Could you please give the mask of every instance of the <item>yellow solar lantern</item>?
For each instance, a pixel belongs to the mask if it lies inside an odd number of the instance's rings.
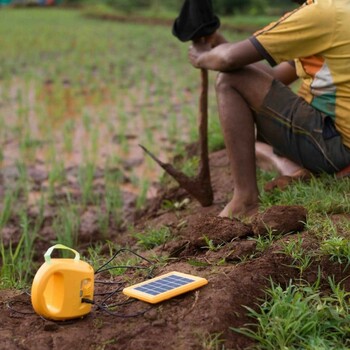
[[[36,313],[46,318],[54,320],[67,320],[82,317],[90,312],[92,305],[82,301],[82,298],[92,300],[94,291],[94,271],[91,265],[81,260],[78,252],[61,244],[57,244],[49,248],[44,256],[45,262],[39,269],[36,274],[33,281],[31,291],[31,299],[33,307]],[[72,251],[75,255],[74,259],[62,259],[64,258],[51,259],[51,254],[54,249],[66,249]]]

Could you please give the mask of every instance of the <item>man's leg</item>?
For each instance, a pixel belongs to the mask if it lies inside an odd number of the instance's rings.
[[[264,170],[271,171],[277,171],[279,175],[286,176],[290,176],[292,177],[303,168],[303,167],[284,157],[278,155],[274,153],[272,145],[258,141],[255,144],[256,162],[258,167]]]
[[[216,86],[219,115],[233,179],[234,191],[233,197],[220,214],[220,216],[250,216],[257,212],[259,204],[259,196],[256,179],[255,140],[255,128],[253,114],[252,110],[257,109],[261,106],[271,86],[273,78],[269,75],[253,67],[249,67],[230,73],[220,73],[218,77]]]

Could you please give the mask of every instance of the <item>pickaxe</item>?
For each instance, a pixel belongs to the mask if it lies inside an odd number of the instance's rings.
[[[202,206],[210,206],[213,202],[213,192],[211,184],[208,149],[208,73],[206,69],[201,69],[201,88],[199,100],[199,116],[198,120],[200,164],[197,176],[190,178],[182,172],[174,168],[171,164],[162,162],[143,146],[140,145],[144,151],[148,154],[170,175],[178,182],[180,186],[189,192],[193,197],[199,201]],[[185,0],[179,15],[175,20],[172,30],[173,33],[180,41],[185,42],[191,40],[195,41],[211,35],[219,28],[220,24],[218,17],[214,15],[211,0]]]

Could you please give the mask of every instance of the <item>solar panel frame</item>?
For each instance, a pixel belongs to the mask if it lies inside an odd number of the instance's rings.
[[[128,296],[142,300],[151,303],[157,303],[198,288],[208,283],[208,281],[204,278],[196,276],[175,271],[173,271],[168,273],[143,282],[124,288],[123,293]]]

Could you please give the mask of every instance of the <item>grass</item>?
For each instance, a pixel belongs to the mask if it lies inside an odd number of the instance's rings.
[[[134,233],[134,236],[137,240],[137,244],[141,247],[147,249],[151,249],[160,245],[164,244],[170,238],[171,234],[171,232],[169,228],[165,226],[163,226],[159,228],[151,228],[147,230],[144,232],[138,232]]]
[[[301,234],[297,235],[296,239],[291,239],[287,242],[282,242],[282,246],[281,253],[291,257],[293,259],[291,266],[299,270],[300,279],[302,280],[303,274],[310,265],[312,261],[312,257],[311,253],[306,250],[303,246],[303,239]]]
[[[340,236],[334,235],[322,241],[320,249],[324,254],[329,255],[331,260],[340,264],[346,264],[345,269],[347,269],[350,263],[350,243],[349,239]]]
[[[294,203],[306,207],[311,214],[316,213],[333,214],[350,212],[350,200],[349,196],[350,178],[341,179],[341,180],[329,175],[323,175],[317,178],[313,178],[308,182],[297,182],[295,183],[284,191],[275,190],[272,195],[263,191],[261,197],[262,209],[266,208],[272,205],[281,204],[289,204]],[[270,174],[265,175],[261,174],[261,185],[272,175]]]
[[[320,349],[337,349],[344,350],[349,348],[349,324],[350,320],[348,299],[350,294],[343,289],[340,284],[336,284],[330,277],[329,284],[332,293],[328,295],[321,294],[319,280],[314,285],[295,285],[291,280],[285,289],[271,282],[271,286],[267,292],[267,299],[255,310],[248,308],[250,316],[257,321],[258,327],[256,331],[249,328],[233,329],[233,331],[243,334],[257,341],[256,349],[262,350],[279,349],[288,349],[292,350],[303,349],[307,350]]]

